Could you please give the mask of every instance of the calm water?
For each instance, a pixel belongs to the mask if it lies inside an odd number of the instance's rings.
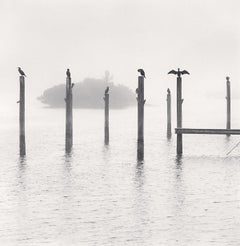
[[[103,146],[103,110],[74,109],[74,147],[71,155],[66,156],[64,152],[64,110],[42,108],[38,105],[33,107],[28,106],[26,127],[27,155],[23,160],[18,155],[18,109],[1,113],[0,140],[0,195],[0,245],[147,245],[240,245],[240,145],[228,155],[227,154],[240,140],[240,136],[184,136],[184,153],[182,159],[177,159],[175,152],[176,147],[174,133],[171,140],[166,140],[166,114],[165,105],[145,108],[146,117],[145,124],[145,161],[141,163],[136,162],[136,108],[121,110],[112,110],[110,114],[111,126],[109,147]],[[225,100],[218,103],[212,103],[206,108],[196,102],[197,111],[189,104],[184,105],[184,127],[225,127]],[[233,108],[233,127],[240,128],[240,116],[237,108]],[[173,116],[173,124],[175,127],[175,120]]]

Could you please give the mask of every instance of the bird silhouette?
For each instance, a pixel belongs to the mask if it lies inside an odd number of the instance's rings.
[[[181,77],[181,75],[188,74],[188,75],[191,74],[187,71],[186,70],[180,71],[179,67],[178,70],[179,71],[172,70],[169,72],[167,73],[170,74],[178,75],[178,77]]]
[[[170,92],[171,93],[169,88],[168,87],[167,92],[170,96]]]
[[[71,74],[69,69],[68,68],[66,72],[67,78],[71,78]]]
[[[105,89],[105,93],[106,95],[109,91],[109,86],[107,86],[107,88]]]
[[[145,73],[143,69],[139,69],[137,70],[140,74],[140,75],[144,77],[145,78],[146,78],[145,75]]]
[[[18,72],[19,72],[21,76],[25,76],[26,77],[25,73],[23,71],[19,66],[18,68]]]

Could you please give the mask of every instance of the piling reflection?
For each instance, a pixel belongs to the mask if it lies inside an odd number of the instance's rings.
[[[137,188],[142,188],[144,184],[144,161],[137,161],[136,170],[136,178]]]
[[[64,155],[63,176],[63,182],[62,180],[63,188],[63,194],[62,196],[63,200],[63,204],[67,198],[68,200],[72,191],[72,181],[73,183],[72,176],[72,171],[73,155],[72,153],[68,153]]]
[[[183,157],[181,155],[177,155],[175,160],[176,172],[176,179],[180,179],[179,178],[181,179],[182,170],[183,162]]]
[[[107,154],[110,148],[110,145],[107,145],[105,143],[102,149],[102,151],[104,155]]]
[[[73,157],[73,153],[71,152],[68,153],[65,153],[64,158],[64,170],[67,172],[63,175],[65,176],[67,175],[68,177],[70,173],[72,168]]]
[[[24,167],[25,167],[26,163],[26,156],[19,156],[18,163],[21,168]]]
[[[18,163],[18,174],[17,172],[18,179],[18,183],[21,188],[21,189],[25,190],[26,188],[25,178],[26,166],[26,156],[19,156]]]
[[[173,194],[174,198],[173,203],[173,220],[172,222],[174,226],[173,227],[173,234],[176,241],[181,240],[182,236],[182,227],[184,223],[183,220],[185,212],[185,203],[184,205],[185,199],[184,181],[183,174],[183,160],[182,156],[176,156],[175,161],[175,181],[173,184]]]
[[[135,171],[135,183],[134,204],[134,214],[135,224],[138,228],[137,237],[141,239],[144,244],[145,240],[149,235],[148,236],[148,231],[146,225],[148,223],[149,219],[149,214],[148,212],[149,210],[146,187],[145,186],[145,167],[144,169],[145,164],[144,161],[137,161]]]

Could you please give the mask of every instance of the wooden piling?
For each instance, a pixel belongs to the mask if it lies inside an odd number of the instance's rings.
[[[138,138],[137,155],[137,159],[139,160],[143,160],[144,158],[144,106],[145,102],[144,95],[144,78],[143,76],[139,76],[138,79],[138,87],[137,91],[138,97],[137,95],[138,107]]]
[[[181,76],[178,76],[177,79],[177,128],[182,128],[182,105],[183,101],[182,96],[182,80]],[[177,133],[177,154],[180,155],[182,154],[182,134]]]
[[[20,92],[19,109],[19,128],[20,132],[19,136],[19,140],[20,156],[24,156],[26,153],[25,135],[25,77],[23,76],[21,76],[19,77],[20,81]]]
[[[104,115],[105,115],[105,119],[104,134],[104,141],[107,146],[109,143],[109,94],[107,88],[104,95],[105,106]]]
[[[172,133],[171,132],[171,93],[169,88],[167,91],[167,138],[171,138]]]
[[[230,85],[230,81],[229,79],[231,78],[227,77],[226,78],[227,82],[226,80],[227,97],[226,95],[227,104],[227,118],[226,129],[231,129],[231,98]],[[227,134],[228,136],[231,134]]]
[[[72,89],[73,85],[71,82],[71,77],[68,77],[67,75],[66,82],[66,96],[65,100],[66,104],[66,120],[65,139],[65,149],[67,153],[71,152],[72,147],[73,143],[73,125],[72,106]]]

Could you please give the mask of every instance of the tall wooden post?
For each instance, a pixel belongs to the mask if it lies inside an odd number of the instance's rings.
[[[143,76],[139,76],[138,79],[138,87],[137,91],[138,97],[137,95],[138,107],[138,138],[137,155],[137,159],[139,160],[143,160],[144,158],[144,106],[145,102],[144,95],[144,78]]]
[[[189,74],[189,72],[185,70],[181,71],[180,71],[179,67],[177,71],[173,70],[172,70],[167,74],[172,74],[177,75],[177,128],[182,128],[182,105],[183,101],[182,96],[182,80],[181,75],[188,74]],[[178,131],[177,134],[177,155],[181,155],[182,153],[182,133]]]
[[[172,133],[171,132],[171,93],[169,88],[167,91],[167,138],[171,138]]]
[[[72,89],[73,85],[71,82],[71,77],[69,76],[67,76],[66,81],[66,96],[65,100],[66,104],[66,121],[65,138],[65,148],[66,152],[70,152],[72,148],[73,140],[73,133],[72,110]]]
[[[231,78],[227,77],[226,78],[227,81],[226,82],[227,94],[226,98],[227,102],[227,118],[226,129],[231,129],[231,98],[230,85],[230,81],[229,79]],[[230,135],[229,133],[228,135]]]
[[[105,109],[104,111],[105,115],[105,119],[104,134],[104,141],[107,146],[109,143],[109,98],[108,87],[105,91],[104,97],[105,105]]]
[[[177,128],[182,128],[182,101],[183,103],[182,94],[182,80],[181,76],[178,76],[177,79]],[[177,134],[177,155],[182,154],[182,134]]]
[[[25,78],[24,76],[20,76],[20,93],[19,110],[19,127],[20,133],[19,138],[20,156],[24,156],[26,153],[25,135]]]

